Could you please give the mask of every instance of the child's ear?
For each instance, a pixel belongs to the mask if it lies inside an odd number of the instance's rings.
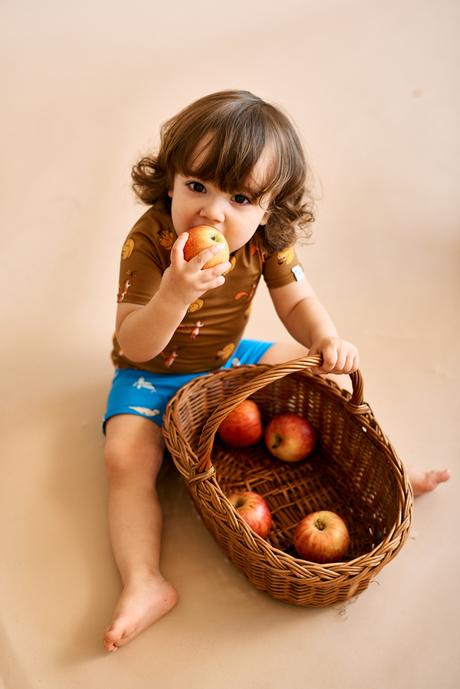
[[[168,195],[168,196],[172,198],[173,196],[173,190],[171,189],[167,191]]]

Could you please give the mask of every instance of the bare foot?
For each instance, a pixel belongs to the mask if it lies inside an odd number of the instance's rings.
[[[450,478],[450,473],[446,470],[441,470],[425,471],[413,466],[408,466],[407,469],[410,482],[415,496],[418,496],[433,490],[441,483],[448,481]]]
[[[177,592],[169,583],[160,576],[142,580],[135,583],[127,584],[123,590],[115,610],[113,621],[104,634],[104,646],[107,651],[112,652],[125,645],[171,609],[177,603]]]

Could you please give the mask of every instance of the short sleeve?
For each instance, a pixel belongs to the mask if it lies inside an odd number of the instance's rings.
[[[147,304],[159,288],[163,273],[169,263],[169,251],[173,241],[168,232],[151,223],[143,222],[133,228],[123,244],[120,261],[119,280],[119,287],[117,299],[118,303],[131,303],[143,305]]]
[[[263,277],[269,289],[282,287],[292,282],[299,281],[304,278],[304,272],[293,246],[280,251],[275,251],[266,258],[263,265]]]

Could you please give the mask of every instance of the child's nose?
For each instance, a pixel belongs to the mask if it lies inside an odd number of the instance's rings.
[[[215,198],[208,198],[203,204],[200,212],[200,216],[210,222],[210,224],[223,222],[225,218],[224,204],[221,199]]]

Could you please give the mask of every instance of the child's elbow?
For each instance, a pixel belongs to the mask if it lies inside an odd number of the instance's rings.
[[[147,349],[144,347],[140,346],[140,343],[134,343],[130,341],[121,334],[117,332],[117,340],[123,357],[135,364],[142,364],[147,362],[154,358],[160,352],[155,352]]]
[[[138,364],[142,364],[146,363],[155,357],[139,353],[128,353],[123,350],[125,357],[126,358],[133,363]]]

